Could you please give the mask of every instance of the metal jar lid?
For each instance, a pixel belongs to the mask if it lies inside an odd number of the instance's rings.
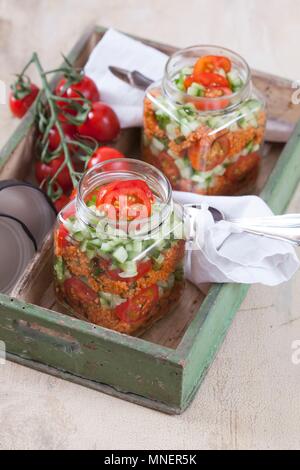
[[[30,261],[33,257],[36,251],[36,243],[32,235],[26,226],[19,220],[7,214],[0,214],[0,292],[8,294],[12,289]]]
[[[50,200],[44,192],[38,188],[28,183],[15,180],[4,180],[0,182],[0,212],[12,216],[25,224],[29,231],[35,239],[38,250],[39,249],[45,237],[52,227],[56,219],[56,211]]]

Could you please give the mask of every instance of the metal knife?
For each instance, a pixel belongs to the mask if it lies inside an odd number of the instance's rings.
[[[268,119],[267,121],[265,137],[266,141],[273,142],[284,143],[288,141],[294,129],[295,125],[291,123],[286,122],[273,119]],[[113,66],[109,66],[109,70],[110,70],[112,74],[121,80],[134,87],[145,91],[154,81],[145,76],[141,73],[135,70],[131,71],[119,67]]]

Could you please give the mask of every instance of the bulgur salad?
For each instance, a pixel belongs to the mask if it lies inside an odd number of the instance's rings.
[[[69,204],[61,214],[60,220],[55,231],[55,259],[54,268],[56,293],[59,301],[76,315],[98,325],[128,334],[137,334],[169,311],[171,306],[179,299],[184,285],[183,274],[183,263],[185,244],[184,239],[176,239],[174,234],[167,238],[163,238],[141,259],[134,261],[138,257],[149,247],[154,244],[154,240],[148,237],[133,237],[125,231],[122,222],[141,220],[138,216],[136,206],[142,205],[147,218],[153,216],[158,209],[159,202],[145,181],[137,180],[115,181],[94,190],[85,200],[86,205],[95,215],[95,222],[94,226],[83,224],[77,213],[75,202]],[[117,224],[110,224],[111,213],[110,208],[115,209]],[[169,217],[169,223],[178,222],[173,211]],[[120,197],[125,197],[125,210],[120,203]]]
[[[244,77],[228,57],[208,55],[199,57],[193,66],[184,67],[172,76],[169,86],[172,90],[173,99],[160,87],[154,86],[147,91],[144,103],[143,159],[161,169],[170,180],[174,189],[214,195],[225,194],[232,194],[243,192],[249,182],[257,178],[260,160],[259,150],[263,141],[266,119],[264,103],[253,91],[239,100],[239,95],[244,89],[246,85]]]

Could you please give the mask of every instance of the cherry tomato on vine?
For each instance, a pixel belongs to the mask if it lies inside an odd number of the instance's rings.
[[[59,168],[64,162],[64,156],[62,155],[50,161],[49,163],[45,163],[40,161],[36,162],[35,169],[35,175],[38,182],[40,185],[44,181],[53,177],[56,173]],[[63,191],[69,191],[72,187],[72,182],[69,170],[66,164],[58,175],[56,181]]]
[[[157,285],[153,285],[144,289],[136,296],[122,303],[115,308],[115,312],[119,319],[127,323],[136,323],[144,319],[159,300],[159,291]]]
[[[113,148],[107,147],[99,147],[94,153],[90,159],[88,163],[87,168],[89,169],[100,163],[113,159],[125,158],[125,155]],[[117,162],[107,165],[106,168],[108,170],[124,170],[128,169],[128,165],[124,162]]]
[[[66,88],[68,82],[68,78],[64,77],[59,81],[55,89],[55,94],[64,98],[75,99],[78,103],[82,104],[82,100],[78,98],[82,97],[93,102],[100,101],[100,94],[96,85],[94,81],[89,77],[87,75],[83,75],[80,81],[75,83],[71,84]],[[57,101],[57,105],[62,109],[72,114],[76,114],[75,109],[70,107],[69,103],[62,101]]]
[[[54,201],[54,203],[53,203],[58,213],[59,212],[64,208],[68,203],[70,199],[69,198],[69,197],[64,194],[62,194],[59,198]]]
[[[58,131],[56,126],[53,126],[50,131],[49,134],[49,150],[51,151],[55,151],[61,143],[61,139]],[[73,139],[76,132],[76,126],[73,125],[66,122],[61,124],[64,134],[67,139]]]
[[[120,131],[120,123],[118,118],[116,114],[111,107],[104,103],[100,102],[93,103],[90,111],[85,122],[77,128],[81,135],[91,137],[95,139],[100,142],[107,142],[116,139]]]
[[[14,93],[13,90],[10,94],[9,101],[10,108],[13,115],[18,118],[22,118],[24,116],[35,100],[39,92],[39,88],[35,84],[31,83],[28,86],[28,93],[24,96],[21,92],[18,98],[18,89]]]

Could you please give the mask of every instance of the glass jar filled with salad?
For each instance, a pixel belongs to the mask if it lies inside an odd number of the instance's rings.
[[[55,288],[58,301],[62,304],[74,315],[98,325],[128,334],[137,334],[143,331],[155,321],[167,314],[180,297],[184,286],[183,266],[185,249],[183,217],[179,209],[173,203],[170,183],[160,171],[147,163],[131,159],[117,159],[98,164],[86,173],[80,182],[76,198],[60,212],[54,234],[54,247],[55,255],[54,266]]]
[[[174,189],[212,195],[222,195],[245,194],[252,191],[257,178],[261,157],[261,148],[264,136],[266,122],[265,101],[252,85],[249,66],[242,57],[229,50],[212,46],[196,46],[181,50],[172,55],[166,65],[165,74],[161,83],[154,83],[147,89],[144,104],[143,159],[161,169],[169,179]]]

